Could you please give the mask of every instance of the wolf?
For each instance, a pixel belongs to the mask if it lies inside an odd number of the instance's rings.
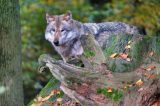
[[[76,57],[82,55],[84,51],[81,43],[80,38],[84,35],[90,34],[94,36],[94,37],[98,42],[101,47],[104,47],[107,39],[111,32],[112,33],[123,33],[123,32],[131,34],[138,33],[138,31],[136,27],[120,22],[111,22],[93,23],[84,23],[77,21],[72,18],[72,14],[71,12],[67,12],[67,13],[59,15],[51,15],[47,13],[46,12],[46,17],[47,25],[45,33],[45,39],[49,41],[58,53],[62,58],[64,62],[67,62],[69,58],[74,57]]]

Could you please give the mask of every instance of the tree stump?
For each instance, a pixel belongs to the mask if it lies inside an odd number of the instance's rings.
[[[130,51],[129,51],[132,57],[133,61],[129,61],[124,64],[135,64],[130,67],[125,69],[125,71],[119,71],[121,72],[114,71],[120,69],[119,67],[115,69],[110,71],[109,69],[113,69],[107,64],[109,60],[113,62],[114,60],[114,65],[118,60],[121,65],[121,62],[127,61],[126,58],[122,58],[120,53],[117,58],[112,56],[112,61],[109,55],[106,56],[104,51],[95,40],[91,34],[83,35],[82,42],[83,42],[84,54],[80,57],[85,67],[79,67],[72,64],[66,63],[60,60],[58,61],[54,59],[50,56],[46,54],[40,56],[39,61],[41,65],[40,71],[43,71],[43,67],[48,67],[54,77],[60,81],[61,83],[60,87],[67,96],[77,101],[80,105],[85,106],[150,106],[158,100],[160,96],[160,65],[157,63],[159,62],[153,63],[155,65],[148,68],[146,68],[148,63],[143,64],[143,61],[139,62],[138,61],[140,58],[136,56],[141,55],[141,60],[144,56],[142,54],[148,53],[146,52],[144,53],[140,52],[143,47],[142,37],[136,37],[139,40],[136,40],[135,44],[131,45],[127,42],[136,38],[135,37],[135,36],[128,40],[123,46],[127,44],[131,46],[131,50],[134,49],[137,54],[136,55]],[[157,70],[150,73],[150,71],[156,68]],[[128,52],[128,49],[125,49],[125,53]],[[106,49],[108,53],[109,52],[108,48]],[[114,47],[118,47],[116,44]],[[143,49],[148,51],[145,48]],[[138,62],[138,66],[137,63],[135,63]]]

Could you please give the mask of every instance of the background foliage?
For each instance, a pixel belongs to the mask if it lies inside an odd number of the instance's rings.
[[[50,77],[51,79],[51,74],[47,73],[39,74],[37,70],[38,68],[38,64],[37,60],[40,55],[44,53],[49,53],[53,55],[57,58],[59,58],[54,50],[48,42],[44,39],[44,35],[46,24],[45,16],[46,12],[53,14],[61,14],[69,10],[73,13],[73,18],[82,22],[91,22],[114,21],[119,21],[138,26],[142,29],[143,32],[147,34],[147,36],[160,36],[160,0],[20,0],[21,12],[21,22],[22,44],[23,66],[23,75],[25,99],[26,104],[34,97],[47,82]]]

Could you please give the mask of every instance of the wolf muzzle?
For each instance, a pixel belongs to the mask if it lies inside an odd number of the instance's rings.
[[[59,41],[55,41],[53,42],[55,46],[59,46]]]

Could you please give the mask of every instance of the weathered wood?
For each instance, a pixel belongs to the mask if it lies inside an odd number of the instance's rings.
[[[116,105],[120,104],[118,103],[112,103],[112,101],[108,101],[108,99],[103,103],[96,101],[88,99],[82,95],[81,95],[78,93],[77,93],[75,85],[84,84],[84,83],[95,87],[95,88],[104,87],[123,88],[124,86],[125,85],[121,83],[124,82],[135,82],[142,77],[138,75],[137,76],[136,72],[118,73],[112,73],[113,76],[111,77],[107,76],[107,73],[104,74],[102,73],[93,72],[85,68],[83,68],[68,64],[61,61],[55,62],[51,57],[47,55],[43,55],[40,59],[41,60],[48,60],[46,61],[46,66],[50,69],[51,73],[61,82],[61,87],[60,87],[64,92],[66,94],[73,99],[74,99],[78,102],[83,105],[92,106],[92,105],[101,106],[106,106],[106,102],[108,105],[118,104]],[[131,101],[129,103],[131,103],[131,106],[136,104],[136,106],[144,106],[142,105],[146,102],[148,103],[152,103],[156,100],[152,99],[153,95],[159,94],[160,88],[159,79],[155,79],[155,80],[148,81],[142,88],[144,88],[144,90],[140,92],[138,92],[138,88],[136,87],[137,90],[129,91],[126,94],[126,96],[124,96],[124,100],[123,100],[120,102],[122,105],[122,101],[123,101],[123,105],[125,106],[129,106],[127,101]],[[88,96],[95,95],[96,92],[91,92],[93,93],[88,94]],[[150,95],[147,95],[148,91],[150,91]],[[147,94],[146,95],[146,96],[143,95]],[[141,101],[138,100],[141,99]],[[147,102],[150,101],[152,102]]]
[[[123,99],[119,100],[121,101],[114,102],[110,99],[102,96],[103,95],[97,94],[96,90],[99,88],[104,88],[111,87],[117,89],[124,89],[125,85],[126,84],[122,84],[126,82],[131,82],[135,85],[135,82],[140,79],[144,77],[142,74],[137,73],[137,71],[123,72],[125,73],[112,72],[108,70],[106,64],[104,64],[105,62],[105,58],[103,53],[100,47],[97,43],[93,38],[92,35],[87,35],[83,37],[86,39],[82,39],[82,44],[84,49],[84,53],[81,57],[82,61],[85,66],[85,68],[76,66],[66,63],[62,61],[57,61],[50,56],[45,54],[41,56],[40,55],[39,62],[42,66],[41,65],[40,71],[43,71],[44,68],[47,67],[49,68],[53,76],[61,82],[61,86],[60,87],[64,92],[67,95],[78,102],[82,105],[87,106],[139,106],[150,105],[157,100],[158,97],[154,98],[155,96],[159,96],[160,86],[160,81],[159,77],[156,78],[152,80],[147,79],[144,85],[138,86],[134,86],[133,86],[131,90],[124,91],[124,94]],[[83,90],[79,89],[83,87]],[[104,98],[102,99],[98,100],[100,99],[98,98]]]
[[[96,40],[95,40],[93,35],[89,34],[88,35],[84,35],[81,37],[81,41],[84,51],[83,56],[82,54],[81,59],[86,68],[92,69],[93,71],[97,71],[97,69],[101,64],[106,62],[106,60],[102,50],[100,46]]]

